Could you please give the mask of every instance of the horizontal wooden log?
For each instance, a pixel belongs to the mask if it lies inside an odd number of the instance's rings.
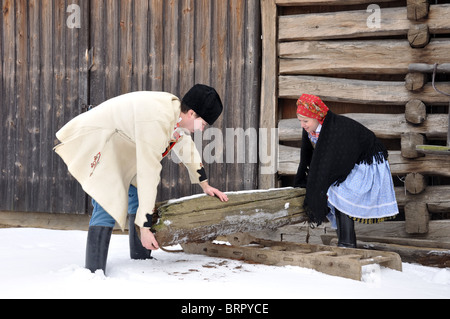
[[[274,190],[228,193],[229,201],[225,203],[220,202],[217,198],[206,196],[200,196],[182,199],[177,201],[171,201],[158,207],[156,214],[159,218],[152,229],[156,232],[156,238],[161,246],[169,246],[182,243],[199,242],[213,240],[219,236],[223,236],[241,232],[259,231],[265,229],[276,229],[283,226],[307,221],[306,215],[303,211],[303,203],[305,190],[301,189],[272,189]]]
[[[348,11],[344,11],[328,13],[320,13],[296,15],[288,15],[279,17],[279,41],[339,39],[381,36],[390,36],[407,35],[412,25],[417,23],[407,18],[407,10],[405,6],[400,8],[391,8],[381,9],[380,15],[381,19],[380,23],[380,27],[368,28],[368,19],[371,13],[366,10]],[[450,19],[445,18],[450,16],[450,4],[431,5],[427,23],[431,34],[442,34],[450,32]]]
[[[346,5],[365,4],[369,4],[373,3],[373,0],[275,0],[276,4],[280,6],[306,6],[329,5]],[[378,0],[377,3],[391,2],[398,1],[396,0]]]
[[[411,100],[418,99],[426,103],[438,105],[448,105],[448,97],[441,94],[435,91],[431,83],[425,85],[423,89],[419,91],[408,91],[405,86],[405,82],[387,81],[372,81],[313,76],[279,76],[279,98],[293,99],[297,100],[302,94],[307,93],[319,96],[325,101],[385,105],[405,105]],[[450,92],[450,82],[442,82],[437,84],[441,91]]]
[[[404,208],[406,204],[413,201],[426,203],[428,207],[429,213],[443,213],[450,212],[450,186],[442,186],[428,186],[424,191],[419,194],[411,194],[405,191],[403,187],[395,187],[396,197],[397,201],[400,208]]]
[[[450,39],[434,39],[425,48],[418,50],[411,47],[407,40],[370,40],[364,41],[360,40],[330,41],[300,41],[280,43],[279,47],[280,63],[280,74],[287,75],[303,74],[308,75],[339,74],[407,74],[411,63],[413,62],[429,64],[433,64],[437,61],[450,62]]]
[[[407,133],[416,133],[425,135],[429,140],[434,139],[445,140],[447,136],[448,118],[447,114],[429,114],[426,121],[421,125],[414,125],[409,123],[405,118],[405,114],[380,114],[358,113],[348,113],[343,115],[353,119],[365,126],[375,133],[377,137],[384,139],[400,139],[402,134]],[[302,130],[300,122],[296,119],[286,119],[279,122],[279,137],[280,141],[297,141],[302,139]]]
[[[402,156],[400,151],[389,151],[389,161],[391,169],[393,175],[398,175],[402,176],[411,173],[419,173],[424,175],[441,176],[450,177],[450,161],[447,156],[433,155],[428,155],[424,157],[413,159],[407,159]],[[300,160],[300,149],[295,147],[291,147],[280,145],[279,150],[280,155],[279,157],[278,174],[289,176],[296,175]]]
[[[379,224],[367,224],[355,223],[355,229],[358,236],[375,236],[380,237],[422,239],[436,241],[444,243],[450,243],[450,220],[441,220],[437,221],[430,221],[428,234],[418,235],[411,235],[406,233],[405,221],[398,221],[386,222]]]

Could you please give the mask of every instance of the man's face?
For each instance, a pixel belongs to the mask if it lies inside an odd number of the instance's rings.
[[[180,122],[180,127],[190,132],[190,133],[194,133],[194,131],[201,131],[203,132],[206,127],[209,124],[200,117],[198,117],[196,113],[192,110],[191,110],[183,116],[183,119],[181,123]]]

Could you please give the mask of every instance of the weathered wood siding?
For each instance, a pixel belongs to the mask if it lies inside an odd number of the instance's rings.
[[[258,0],[37,0],[22,1],[2,0],[0,19],[0,99],[1,139],[4,149],[0,157],[0,210],[78,213],[85,213],[88,205],[84,192],[68,173],[64,164],[52,150],[56,143],[55,132],[68,121],[82,112],[85,105],[96,105],[115,96],[137,90],[154,90],[170,92],[181,97],[194,83],[204,83],[215,87],[223,99],[226,111],[214,126],[220,128],[257,128],[259,123],[260,71],[260,12]],[[206,166],[211,185],[226,190],[252,189],[257,187],[257,164],[218,163]],[[164,159],[159,201],[200,192],[200,187],[190,185],[186,170],[171,162],[170,158]]]
[[[407,224],[421,230],[409,232],[424,234],[428,231],[428,219],[417,227],[417,217],[409,211],[411,206],[416,214],[418,205],[410,205],[419,202],[424,209],[420,214],[433,220],[448,219],[450,208],[449,194],[440,196],[448,190],[450,171],[450,159],[449,155],[419,154],[416,150],[416,144],[446,145],[449,123],[448,96],[436,92],[432,87],[430,74],[413,74],[409,71],[410,63],[441,64],[450,62],[450,19],[450,1],[427,1],[403,0],[370,1],[361,0],[261,0],[263,45],[262,80],[262,114],[271,121],[266,125],[279,127],[280,140],[278,174],[261,179],[261,187],[291,186],[300,161],[301,127],[296,117],[296,101],[304,93],[319,95],[334,113],[344,114],[364,124],[383,140],[389,151],[391,168],[397,192],[400,209],[405,213]],[[450,92],[449,74],[439,74],[436,83],[442,91]],[[278,79],[274,85],[273,78]]]

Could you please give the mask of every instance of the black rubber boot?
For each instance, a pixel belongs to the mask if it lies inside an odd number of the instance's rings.
[[[130,254],[130,258],[133,260],[142,260],[153,259],[153,257],[151,257],[151,250],[148,250],[144,247],[143,247],[137,231],[136,228],[135,223],[135,219],[136,215],[134,215],[130,214],[129,216],[128,214],[129,220],[129,236]]]
[[[338,247],[351,248],[356,248],[357,244],[356,235],[354,225],[354,220],[349,217],[345,214],[336,209],[335,212],[337,227],[338,243]]]
[[[112,232],[113,228],[110,227],[96,226],[89,227],[86,250],[86,255],[85,268],[89,269],[93,274],[98,270],[102,270],[106,275],[106,266],[109,247]]]

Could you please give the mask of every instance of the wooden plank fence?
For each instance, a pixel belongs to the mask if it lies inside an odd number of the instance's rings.
[[[229,127],[248,129],[258,127],[260,90],[260,8],[258,0],[10,0],[0,0],[0,74],[0,139],[4,145],[0,159],[0,211],[58,213],[85,213],[88,209],[88,201],[83,191],[68,173],[64,164],[51,149],[56,145],[55,132],[71,119],[86,110],[86,105],[96,105],[115,96],[137,90],[167,91],[181,97],[195,82],[213,85],[222,97],[226,111],[215,126],[223,130]],[[227,163],[205,165],[211,184],[226,191],[258,188],[258,163]],[[185,170],[169,160],[164,160],[158,201],[198,193],[200,188],[191,186]],[[203,146],[211,141],[202,140]]]

